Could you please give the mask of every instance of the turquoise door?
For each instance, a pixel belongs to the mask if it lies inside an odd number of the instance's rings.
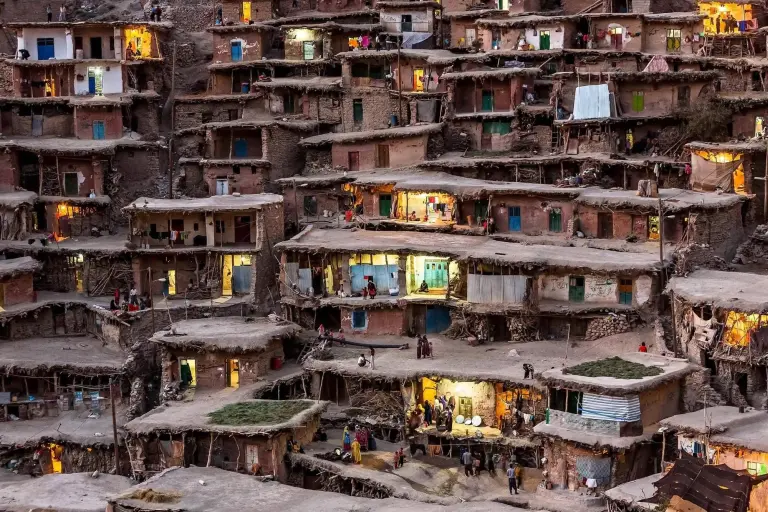
[[[104,121],[93,121],[93,140],[101,140],[105,139],[105,125]]]
[[[448,277],[448,262],[443,260],[431,259],[425,260],[424,279],[430,289],[443,289],[447,287]]]
[[[244,158],[248,156],[248,152],[247,141],[244,139],[235,139],[234,144],[234,154],[236,158]]]
[[[517,232],[521,231],[521,208],[517,206],[508,206],[509,218],[509,224],[508,224],[510,232]]]

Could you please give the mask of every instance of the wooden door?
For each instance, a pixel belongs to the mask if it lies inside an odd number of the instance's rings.
[[[376,144],[376,168],[390,168],[389,145],[385,144]]]
[[[32,136],[39,137],[43,135],[44,115],[38,115],[32,114]]]
[[[608,212],[609,213],[598,213],[598,238],[608,239],[613,238],[613,232],[612,213]]]
[[[583,276],[571,276],[569,279],[569,302],[583,302],[585,295],[585,280]]]
[[[632,301],[633,283],[631,279],[619,279],[619,304],[632,305]]]
[[[356,151],[348,153],[348,168],[350,172],[354,172],[359,171],[359,152]]]
[[[549,50],[551,45],[550,40],[550,31],[540,31],[539,44],[539,50]]]
[[[382,217],[389,217],[391,213],[392,205],[392,198],[391,194],[379,194],[379,215]]]

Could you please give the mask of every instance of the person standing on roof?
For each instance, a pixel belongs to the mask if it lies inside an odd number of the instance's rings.
[[[646,342],[641,342],[641,344],[638,350],[640,352],[647,353],[648,351],[647,347],[645,343]]]
[[[52,17],[53,13],[52,8],[50,2],[46,8],[47,20],[47,22],[52,22]]]
[[[66,9],[64,5],[62,4],[59,11],[59,16],[58,20],[59,22],[63,22],[66,21]]]

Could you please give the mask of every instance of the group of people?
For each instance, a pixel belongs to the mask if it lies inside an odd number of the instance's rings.
[[[322,323],[318,328],[318,341],[329,341],[329,346],[333,346],[332,345],[334,341],[339,342],[340,345],[343,345],[345,341],[345,337],[343,328],[340,328],[336,334],[331,330],[325,328]]]
[[[129,290],[124,290],[122,296],[122,303],[121,300],[121,293],[119,289],[115,289],[114,296],[110,302],[110,311],[114,312],[123,311],[131,312],[135,311],[144,310],[152,307],[152,299],[149,293],[147,292],[140,296],[139,295],[134,284],[132,283]]]
[[[739,21],[729,12],[724,13],[709,19],[714,26],[717,34],[724,33],[728,33],[739,32]]]
[[[351,454],[352,459],[355,464],[360,464],[362,460],[361,452],[370,450],[372,451],[376,449],[376,442],[370,430],[364,426],[356,425],[351,433],[349,426],[345,426],[342,439],[342,446],[343,452]]]
[[[153,5],[150,10],[150,21],[156,22],[160,22],[161,20],[162,13],[162,9],[160,5]]]
[[[66,21],[66,8],[64,4],[60,5],[58,21],[62,22]],[[47,19],[48,23],[53,21],[53,10],[51,4],[49,3],[46,8]]]
[[[433,356],[432,343],[427,339],[426,335],[418,335],[417,338],[416,348],[417,350],[417,359],[426,358],[434,358]]]
[[[456,405],[455,398],[449,393],[436,397],[433,403],[425,399],[422,405],[417,405],[411,413],[408,422],[409,430],[411,434],[415,434],[415,429],[422,426],[427,427],[431,426],[434,419],[436,427],[440,427],[444,425],[448,432],[452,431],[453,416]]]
[[[371,370],[375,370],[375,350],[374,346],[369,348],[370,354],[370,360],[366,358],[364,353],[361,353],[358,359],[358,366],[363,367],[370,366]]]

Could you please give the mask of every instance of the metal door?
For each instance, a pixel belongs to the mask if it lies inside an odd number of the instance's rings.
[[[521,231],[521,207],[517,206],[508,206],[509,218],[509,232],[517,232]]]
[[[89,72],[88,77],[88,89],[90,94],[95,94],[96,92],[96,78],[94,73],[93,72]]]
[[[231,41],[231,58],[232,62],[238,62],[242,61],[243,56],[242,49],[242,41]]]
[[[105,125],[104,121],[93,121],[93,140],[101,140],[105,139]]]
[[[401,18],[401,32],[409,32],[413,31],[412,22],[412,15],[402,15]]]
[[[239,138],[241,139],[235,139],[234,144],[234,156],[237,158],[244,158],[248,156],[248,145],[245,139]]]
[[[450,327],[451,323],[450,311],[448,308],[439,306],[427,306],[426,317],[426,333],[439,333],[444,331]]]
[[[245,294],[250,293],[251,273],[251,265],[242,265],[233,267],[233,289],[235,293],[240,293]]]
[[[39,137],[43,135],[44,116],[40,115],[36,115],[32,114],[32,136]]]
[[[585,281],[583,276],[571,276],[569,280],[569,302],[583,302],[585,295]]]
[[[391,213],[392,203],[392,196],[389,194],[379,194],[379,215],[382,217],[389,217]]]
[[[47,60],[55,58],[54,43],[54,38],[38,38],[37,40],[38,60]]]
[[[216,181],[216,195],[227,195],[228,193],[228,180],[224,179],[221,179]]]

